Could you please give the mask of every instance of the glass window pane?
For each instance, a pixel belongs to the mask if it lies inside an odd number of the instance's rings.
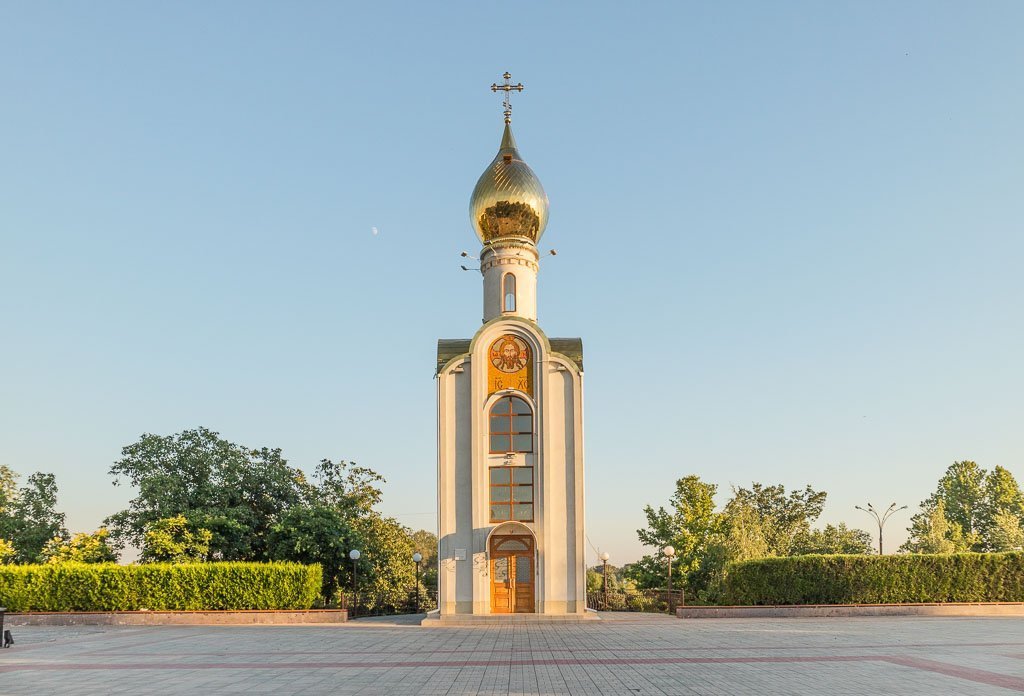
[[[524,435],[513,435],[513,451],[520,452],[532,452],[532,435],[528,434]]]
[[[491,407],[491,414],[506,414],[510,413],[510,402],[508,398],[501,398]]]
[[[533,471],[532,467],[515,467],[510,470],[513,475],[513,482],[517,484],[531,484],[533,480]]]
[[[507,540],[498,542],[497,548],[502,551],[528,551],[529,549],[528,545],[523,541],[516,539]]]
[[[512,407],[512,412],[518,415],[525,415],[532,414],[531,408],[527,402],[522,399],[514,397],[509,397]]]
[[[509,435],[492,435],[490,438],[490,452],[501,453],[512,451]]]
[[[503,467],[495,467],[490,469],[490,484],[508,484],[510,481],[510,469]]]
[[[516,486],[511,489],[513,494],[513,500],[520,503],[529,502],[533,502],[533,486]],[[499,489],[492,489],[492,500],[494,491]]]
[[[506,503],[510,501],[511,488],[507,486],[492,486],[490,492],[491,498],[491,502],[494,503],[502,502]],[[526,502],[532,502],[532,500],[526,500]]]
[[[505,521],[510,520],[510,507],[507,505],[491,505],[490,509],[491,513],[491,521]]]
[[[532,428],[533,420],[531,416],[515,416],[511,418],[514,432],[523,433],[532,433]],[[494,419],[492,419],[492,431],[494,431],[493,423]],[[507,426],[508,420],[506,422],[505,428]],[[508,432],[504,430],[501,432]]]
[[[521,521],[528,521],[533,519],[533,505],[528,503],[526,504],[514,504],[515,519]]]
[[[503,583],[508,581],[509,575],[508,571],[509,559],[508,557],[500,557],[493,560],[494,575],[493,582]]]
[[[509,433],[510,418],[507,416],[492,416],[490,419],[490,433]]]
[[[515,579],[517,583],[528,583],[532,582],[533,578],[531,570],[532,560],[529,556],[515,556]]]

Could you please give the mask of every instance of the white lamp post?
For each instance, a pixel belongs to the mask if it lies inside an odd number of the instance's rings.
[[[412,556],[412,559],[415,564],[416,570],[416,613],[418,614],[420,610],[419,576],[420,563],[422,560],[422,556],[419,552],[415,552]]]
[[[350,551],[349,556],[352,561],[353,567],[353,593],[354,607],[353,616],[357,613],[358,607],[357,580],[357,562],[361,555],[359,550],[354,549]]]
[[[666,557],[668,561],[668,599],[669,613],[672,613],[672,562],[675,555],[675,550],[673,546],[667,545],[662,552]]]

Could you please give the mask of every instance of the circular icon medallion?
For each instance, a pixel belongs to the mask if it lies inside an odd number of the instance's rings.
[[[529,360],[529,348],[524,340],[513,335],[503,335],[492,344],[489,351],[489,358],[493,366],[504,373],[515,373],[525,368]]]

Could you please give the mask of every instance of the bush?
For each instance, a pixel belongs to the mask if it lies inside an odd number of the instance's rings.
[[[741,605],[921,603],[962,602],[1024,601],[1024,552],[1004,553],[914,554],[887,556],[845,555],[815,555],[759,559],[734,563],[728,566],[724,584],[723,603]]]
[[[11,611],[91,611],[168,610],[307,609],[318,598],[321,586],[321,566],[293,563],[230,563],[158,564],[131,565],[66,563],[38,565],[0,566],[0,605]]]

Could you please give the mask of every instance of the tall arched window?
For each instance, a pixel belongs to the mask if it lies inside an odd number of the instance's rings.
[[[533,452],[533,416],[531,406],[523,399],[516,396],[505,396],[498,399],[490,409],[490,453]]]
[[[511,273],[506,273],[503,278],[503,311],[508,312],[512,312],[516,311],[516,280],[515,275]]]

